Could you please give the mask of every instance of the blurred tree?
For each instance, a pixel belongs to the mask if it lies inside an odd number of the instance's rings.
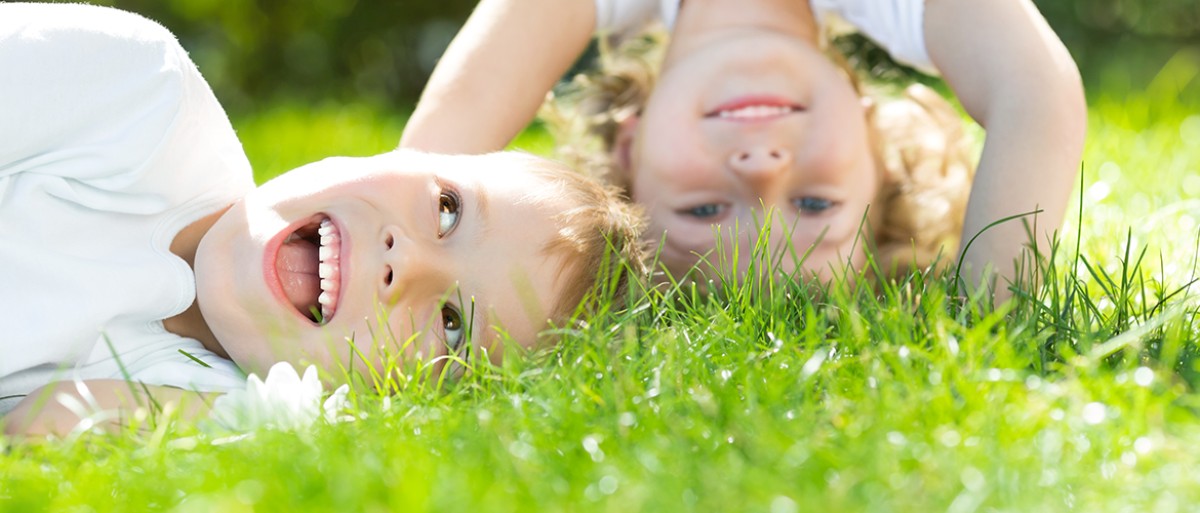
[[[367,101],[404,109],[410,108],[442,52],[474,6],[476,0],[309,0],[301,2],[290,0],[91,0],[91,3],[122,8],[159,21],[179,37],[230,111],[253,109],[256,103],[268,99],[290,98],[301,101],[326,99]]]

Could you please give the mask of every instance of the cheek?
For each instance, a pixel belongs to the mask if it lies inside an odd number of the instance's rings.
[[[705,171],[714,168],[710,149],[698,120],[690,120],[683,116],[673,116],[680,121],[671,121],[666,115],[652,116],[648,113],[640,123],[631,154],[634,182],[683,183],[703,177]]]

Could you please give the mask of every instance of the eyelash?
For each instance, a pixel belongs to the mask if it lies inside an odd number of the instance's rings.
[[[822,197],[803,197],[792,200],[793,204],[798,211],[802,214],[815,216],[820,215],[840,204],[839,202],[823,198]],[[812,205],[807,205],[803,204],[811,200],[823,203],[822,207],[814,209]]]
[[[442,306],[442,326],[443,339],[448,345],[452,354],[458,352],[463,343],[467,338],[467,334],[464,328],[462,316],[458,309],[452,305],[447,303]],[[451,331],[460,331],[456,340],[451,340]]]
[[[697,219],[706,220],[720,217],[725,210],[725,205],[713,203],[695,205],[694,207],[686,208],[678,211],[683,215]],[[711,207],[713,212],[707,214],[699,212],[707,207]]]
[[[462,203],[461,198],[457,192],[450,188],[443,186],[439,196],[438,209],[438,228],[437,230],[438,238],[443,238],[454,230],[462,217]],[[447,228],[442,217],[447,214],[453,214],[454,217]]]
[[[456,229],[463,216],[463,204],[460,194],[450,186],[439,182],[440,191],[437,208],[437,235],[439,239],[444,238]],[[442,339],[448,346],[451,353],[458,353],[463,346],[468,340],[468,330],[464,325],[463,316],[459,308],[448,302],[441,305],[441,327]],[[450,220],[444,219],[453,216]]]

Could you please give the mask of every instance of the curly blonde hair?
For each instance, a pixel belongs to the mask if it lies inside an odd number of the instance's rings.
[[[886,94],[883,87],[867,88],[847,58],[824,44],[827,54],[845,73],[857,92],[871,100],[866,116],[881,182],[869,228],[874,256],[885,274],[903,274],[920,269],[940,268],[948,263],[957,247],[975,165],[971,140],[965,133],[961,116],[948,102],[932,89],[917,83],[906,88],[901,95]],[[549,95],[539,115],[558,142],[559,158],[624,190],[627,200],[631,195],[629,175],[612,156],[622,123],[638,115],[654,88],[667,40],[665,30],[650,30],[613,48],[602,38],[598,65],[593,71],[578,75],[558,94]]]
[[[533,156],[516,154],[530,161],[524,167],[545,182],[547,188],[530,194],[525,198],[535,201],[548,201],[552,198],[570,206],[552,216],[558,232],[542,249],[544,253],[564,256],[563,265],[558,271],[560,281],[564,284],[550,317],[557,323],[568,321],[577,313],[588,316],[604,305],[617,309],[625,307],[630,290],[647,277],[645,244],[640,239],[646,223],[640,208],[622,199],[620,190],[559,163]]]

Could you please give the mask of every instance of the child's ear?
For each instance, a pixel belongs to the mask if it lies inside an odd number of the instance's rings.
[[[638,123],[640,119],[639,115],[633,114],[618,123],[613,143],[611,157],[618,171],[627,178],[632,166],[632,149]]]

